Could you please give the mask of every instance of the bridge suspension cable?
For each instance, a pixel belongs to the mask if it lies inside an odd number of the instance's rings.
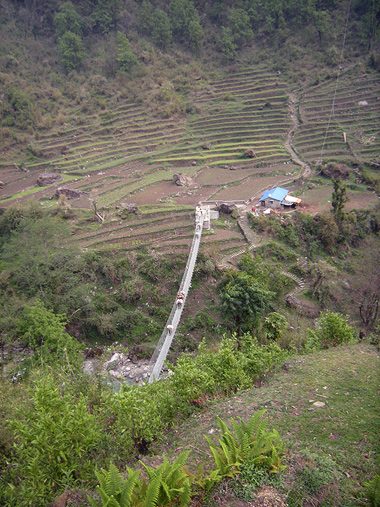
[[[340,73],[343,68],[343,62],[346,39],[348,29],[348,25],[351,7],[351,0],[349,0],[346,18],[346,21],[344,34],[343,41],[338,70],[332,104],[329,117],[328,123],[325,134],[322,146],[319,160],[318,164],[322,164],[323,160],[323,155],[326,142],[332,118],[335,112],[335,105],[337,90],[339,82]]]

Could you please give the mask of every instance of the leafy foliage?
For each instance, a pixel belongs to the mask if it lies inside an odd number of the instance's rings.
[[[117,35],[118,45],[118,53],[117,60],[119,63],[121,70],[125,71],[129,71],[133,66],[137,64],[138,61],[131,49],[129,40],[124,33],[118,31]]]
[[[60,38],[58,44],[58,51],[61,56],[61,61],[65,68],[67,72],[69,72],[79,67],[82,63],[85,57],[85,51],[83,43],[80,36],[67,30]]]
[[[101,500],[100,502],[95,500],[91,497],[87,497],[92,507],[110,506],[117,507],[128,507],[135,504],[135,500],[134,489],[137,483],[140,472],[139,470],[135,471],[132,470],[127,467],[128,477],[124,480],[115,465],[111,463],[109,471],[102,469],[101,472],[95,471],[99,484],[97,487]]]
[[[65,366],[67,360],[70,364],[70,368],[79,369],[81,362],[80,352],[83,347],[73,338],[65,332],[65,319],[63,315],[56,315],[52,311],[48,310],[40,300],[36,300],[34,305],[25,307],[25,316],[20,325],[20,332],[23,333],[24,344],[34,349],[40,360],[49,364],[57,363]]]
[[[270,312],[264,319],[263,328],[266,338],[270,340],[279,340],[285,332],[289,325],[289,324],[284,316],[277,312]]]
[[[353,342],[355,337],[355,331],[348,323],[348,317],[332,311],[327,311],[321,315],[318,321],[317,328],[316,330],[310,330],[309,335],[317,339],[323,347],[329,347],[330,345],[334,346]]]
[[[226,317],[232,317],[237,331],[240,336],[242,331],[247,331],[258,324],[258,318],[268,306],[273,293],[265,289],[252,277],[246,273],[237,273],[233,275],[220,294],[221,304],[221,310]]]
[[[153,41],[156,45],[164,49],[168,47],[172,40],[172,33],[169,19],[166,13],[162,9],[156,8],[153,14],[153,18],[155,21],[153,29],[151,33]],[[194,30],[193,35],[194,36],[198,45],[198,41],[200,36],[199,32],[197,35]]]
[[[80,21],[80,17],[73,5],[72,2],[68,1],[61,5],[60,11],[54,18],[55,35],[58,39],[63,36],[67,32],[71,32],[79,36],[83,35],[82,34],[82,26]]]
[[[149,484],[143,478],[141,485],[141,492],[148,493],[150,488],[158,489],[156,504],[160,506],[172,505],[174,503],[180,506],[184,506],[188,505],[190,501],[191,486],[189,474],[184,471],[185,462],[190,451],[183,451],[172,464],[165,457],[163,463],[155,469],[142,463],[148,476]]]
[[[337,223],[343,222],[344,214],[344,204],[348,201],[347,190],[345,185],[342,180],[333,178],[334,191],[332,196],[332,200],[333,214]]]
[[[169,5],[168,14],[171,24],[173,36],[182,43],[188,44],[193,51],[198,51],[200,46],[200,40],[203,33],[202,27],[200,26],[198,12],[191,1],[183,0],[171,0]]]
[[[19,499],[17,505],[40,505],[42,499],[49,497],[69,485],[79,485],[84,480],[90,478],[97,459],[99,445],[102,440],[101,430],[96,415],[88,412],[85,398],[81,395],[77,397],[65,394],[63,385],[60,390],[56,385],[52,377],[45,372],[43,376],[36,381],[32,399],[32,405],[29,410],[25,411],[24,407],[20,407],[17,415],[11,423],[15,438],[14,451],[14,465],[11,469],[12,480],[8,489],[8,495],[11,499],[15,494]]]
[[[107,33],[115,27],[122,7],[122,0],[96,0],[94,9],[92,15],[96,28],[103,33]]]
[[[240,47],[244,44],[251,42],[253,38],[253,32],[251,26],[249,17],[247,13],[243,9],[235,8],[230,8],[227,15],[227,24],[231,34],[233,37],[233,41],[236,46]]]
[[[189,452],[182,452],[172,464],[166,458],[160,466],[155,469],[142,463],[148,478],[139,479],[140,471],[135,471],[127,467],[128,476],[125,481],[115,465],[111,464],[108,472],[102,469],[102,473],[95,472],[100,484],[97,488],[101,501],[97,501],[90,497],[88,499],[92,507],[103,507],[107,506],[118,507],[146,507],[178,505],[183,507],[188,505],[190,501],[191,485],[189,474],[184,471],[184,465]]]
[[[30,128],[35,122],[36,118],[35,109],[33,106],[33,101],[31,97],[29,97],[27,93],[19,88],[16,84],[9,84],[6,88],[0,108],[1,126],[16,127],[23,129]]]

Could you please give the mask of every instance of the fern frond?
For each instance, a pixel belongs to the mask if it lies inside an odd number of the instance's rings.
[[[156,476],[156,470],[148,465],[145,465],[141,460],[140,463],[143,467],[144,468],[149,480],[150,480]]]
[[[218,423],[222,432],[223,433],[224,433],[228,432],[228,428],[226,424],[225,422],[224,424],[224,420],[223,422],[218,416],[217,420],[218,418]]]
[[[179,503],[180,507],[185,507],[189,505],[190,504],[191,496],[191,488],[190,481],[188,481],[187,484],[184,485],[182,494],[180,495],[179,499]]]
[[[144,507],[154,507],[157,503],[159,495],[160,487],[160,480],[156,478],[149,482],[146,492],[146,494],[144,502]]]
[[[254,435],[263,430],[261,428],[267,424],[266,420],[263,421],[262,418],[266,411],[267,410],[263,409],[262,410],[255,412],[252,416],[247,425],[246,430],[252,437]]]
[[[171,497],[171,492],[169,486],[163,481],[161,481],[160,484],[160,489],[159,493],[160,503],[161,504],[165,505],[166,503],[170,503]]]
[[[109,496],[114,495],[115,495],[119,492],[121,488],[123,483],[123,479],[119,471],[116,466],[112,463],[111,462],[109,469],[105,490],[105,491]]]
[[[216,449],[210,447],[210,450],[213,455],[216,467],[223,475],[223,473],[225,467],[225,463],[224,463],[222,458]]]
[[[98,500],[96,500],[88,495],[87,496],[87,501],[89,502],[90,506],[91,507],[101,507],[101,505]]]
[[[132,494],[135,487],[138,482],[138,478],[140,474],[140,470],[134,470],[127,468],[128,473],[128,477],[125,481],[122,487],[120,492],[119,499],[120,507],[129,507],[132,503]]]
[[[167,473],[163,474],[163,477],[170,486],[171,481],[174,484],[178,482],[182,477],[186,477],[186,475],[182,470],[185,464],[187,458],[190,452],[191,451],[185,451],[180,454],[171,465],[168,461]]]
[[[232,419],[232,422],[233,428],[236,438],[240,445],[241,443],[242,445],[243,440],[246,435],[246,433],[242,425],[237,423],[236,421]]]

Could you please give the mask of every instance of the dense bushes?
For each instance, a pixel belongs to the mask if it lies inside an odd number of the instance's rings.
[[[260,346],[246,334],[238,350],[236,337],[222,340],[220,348],[214,352],[202,346],[194,358],[183,356],[167,380],[141,386],[124,386],[119,393],[112,393],[109,387],[82,377],[69,363],[62,365],[56,373],[48,368],[35,373],[37,378],[33,383],[30,406],[21,406],[10,425],[14,432],[15,444],[12,455],[8,458],[9,464],[6,481],[9,485],[2,489],[2,494],[8,505],[44,505],[40,498],[48,499],[57,492],[69,486],[93,483],[93,470],[96,466],[107,466],[111,460],[122,465],[130,461],[132,456],[146,452],[151,442],[158,438],[177,420],[204,404],[208,398],[227,395],[241,388],[246,388],[276,364],[281,363],[288,356],[278,345]]]
[[[44,378],[37,381],[34,388],[31,410],[26,411],[21,406],[17,417],[11,423],[15,441],[14,454],[17,459],[12,463],[13,467],[11,473],[13,486],[8,489],[11,505],[45,505],[46,498],[67,487],[80,486],[84,478],[90,476],[96,464],[103,439],[102,430],[96,416],[88,412],[88,400],[82,395],[76,397],[64,394],[64,384],[59,388],[45,370]],[[20,479],[20,486],[16,486]]]
[[[276,215],[257,217],[250,214],[251,227],[259,232],[266,231],[293,248],[299,248],[313,260],[319,254],[326,253],[336,253],[350,246],[357,246],[366,233],[377,233],[379,229],[380,217],[380,207],[378,206],[373,210],[366,210],[343,212],[341,208],[337,216],[328,211],[319,213],[313,216],[304,213],[296,212],[289,216],[283,216],[280,221]],[[273,255],[281,259],[285,254],[283,247],[276,246]]]
[[[77,337],[96,341],[105,340],[122,341],[138,343],[146,340],[146,332],[153,339],[158,338],[166,320],[175,292],[178,288],[185,263],[185,256],[157,257],[141,251],[135,256],[104,255],[93,252],[84,252],[70,243],[71,231],[67,221],[42,211],[35,206],[22,208],[9,208],[0,218],[0,263],[2,270],[0,277],[0,298],[5,302],[0,311],[1,338],[4,343],[14,344],[22,339],[25,317],[24,306],[35,306],[36,299],[40,300],[46,308],[56,314],[62,314]],[[203,262],[199,270],[206,269]]]

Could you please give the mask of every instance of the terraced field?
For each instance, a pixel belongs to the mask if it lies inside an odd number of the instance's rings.
[[[287,185],[300,174],[299,159],[295,164],[286,148],[291,130],[295,149],[302,162],[314,162],[322,156],[323,160],[379,161],[379,138],[380,80],[376,74],[363,75],[359,67],[344,70],[337,81],[333,78],[303,91],[289,109],[288,96],[293,96],[282,77],[264,65],[229,73],[211,82],[203,84],[202,91],[195,92],[191,98],[196,113],[181,118],[163,119],[152,116],[143,104],[130,103],[119,98],[110,99],[96,114],[89,114],[75,107],[62,125],[35,140],[33,144],[34,159],[1,166],[1,178],[6,184],[0,195],[0,206],[32,197],[48,207],[56,206],[55,192],[57,185],[83,191],[81,198],[70,201],[72,208],[91,208],[90,200],[95,200],[105,216],[104,222],[97,225],[88,221],[81,221],[74,238],[84,248],[111,249],[135,249],[145,245],[160,251],[186,251],[191,242],[193,222],[192,211],[199,201],[248,200],[270,186]],[[213,231],[203,237],[202,246],[221,252],[239,250],[245,244],[240,232],[228,233],[221,227],[214,227]],[[52,171],[61,173],[63,182],[43,188],[36,185],[38,174]],[[120,203],[135,202],[139,208],[138,215],[120,217]],[[188,186],[178,187],[173,183],[174,173],[186,173],[194,182]],[[332,100],[335,95],[335,107],[330,118]],[[244,155],[247,150],[251,150],[251,159]],[[293,115],[293,104],[298,114]]]
[[[332,160],[336,161],[369,162],[380,163],[380,82],[378,74],[363,72],[360,66],[342,70],[338,80],[334,77],[323,83],[310,88],[301,98],[299,102],[299,112],[300,126],[292,139],[300,157],[310,163]]]
[[[207,90],[196,94],[194,101],[200,113],[188,120],[188,138],[190,145],[176,148],[164,157],[156,157],[155,161],[175,164],[187,160],[205,164],[209,166],[231,164],[254,166],[271,163],[282,163],[289,160],[289,155],[284,148],[284,141],[291,124],[287,108],[286,85],[280,81],[279,77],[265,69],[250,71],[230,75],[218,81],[213,82]],[[255,154],[254,160],[244,160],[244,154],[247,149],[252,149]]]

